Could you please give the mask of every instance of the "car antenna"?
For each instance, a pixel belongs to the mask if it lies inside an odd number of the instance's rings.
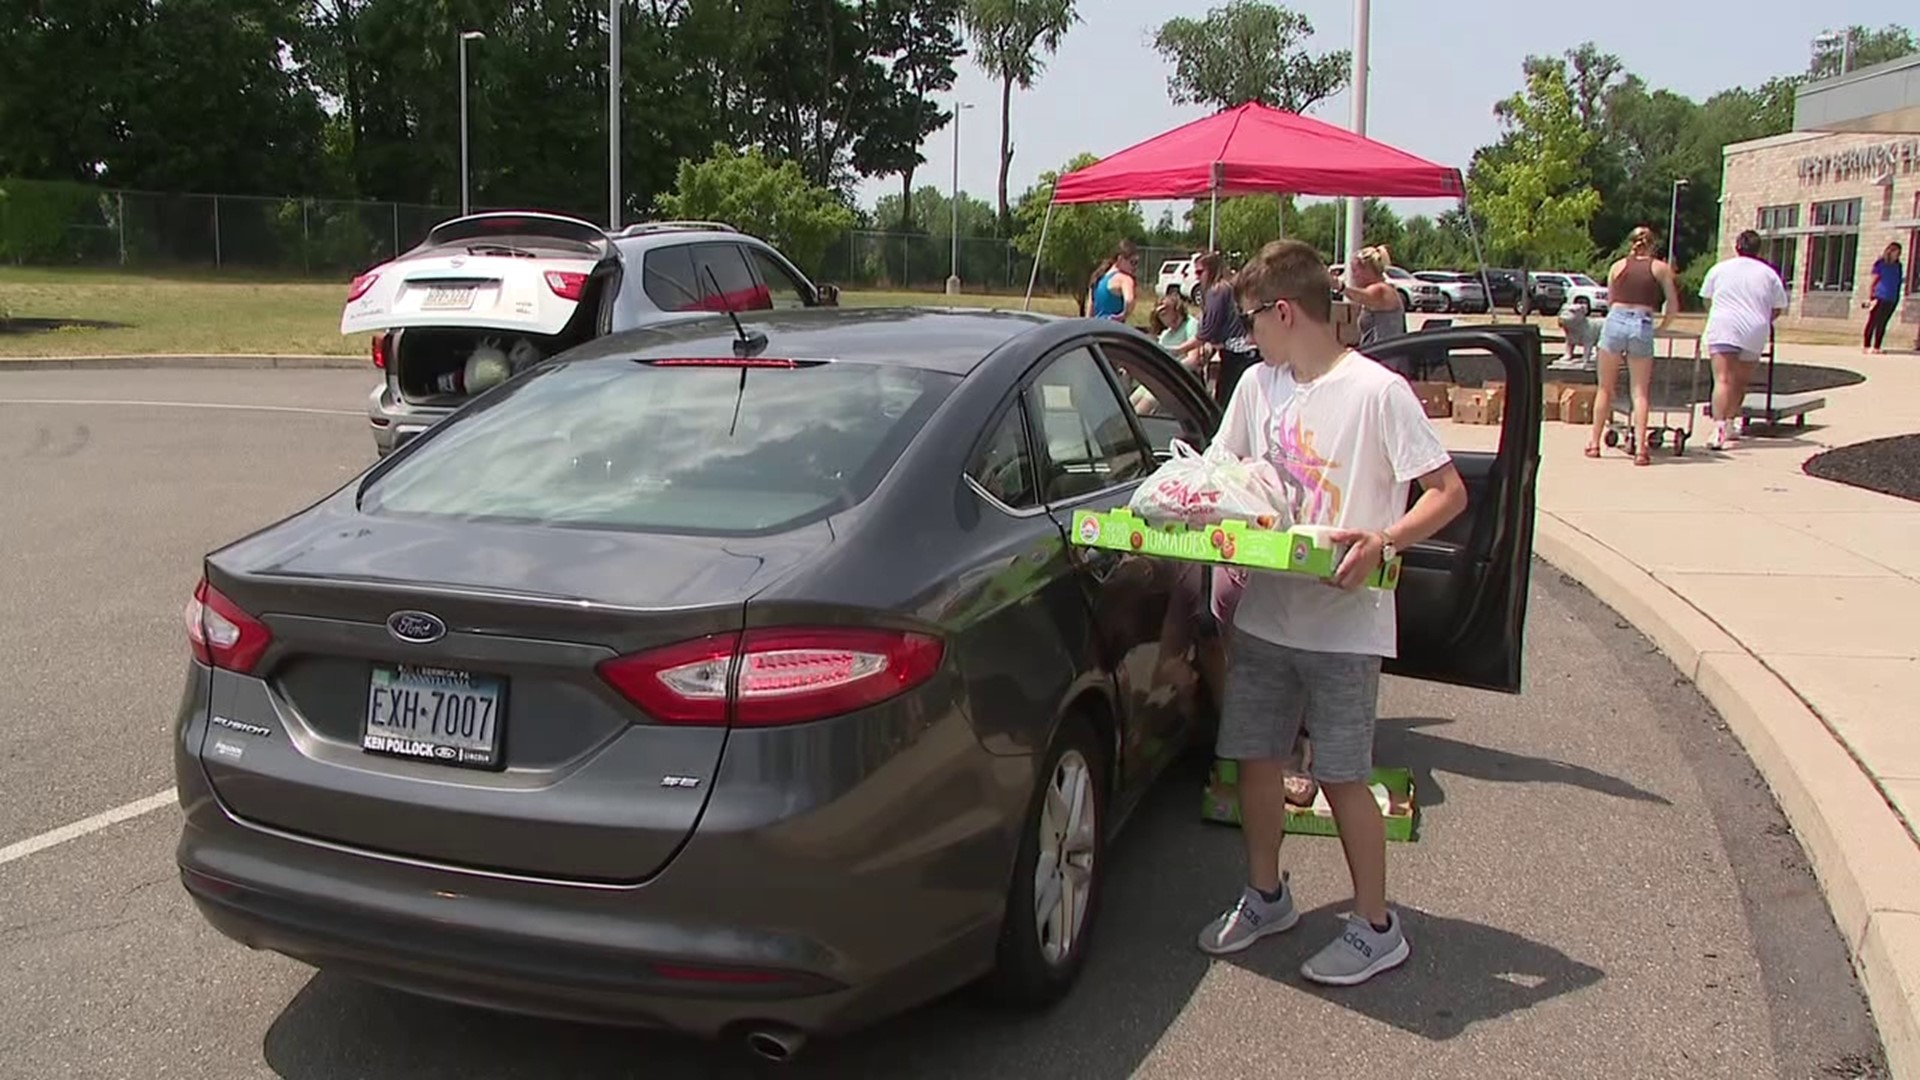
[[[750,334],[746,331],[727,299],[725,292],[721,289],[711,265],[705,268],[716,294],[733,324],[738,336],[733,345],[734,356],[744,359],[756,356],[766,348],[769,343],[766,335],[757,331]]]

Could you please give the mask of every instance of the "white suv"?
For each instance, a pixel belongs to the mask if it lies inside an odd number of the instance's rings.
[[[837,289],[816,286],[768,243],[714,222],[647,222],[611,233],[583,220],[550,214],[507,212],[463,216],[436,226],[419,246],[354,278],[341,320],[341,334],[372,333],[372,361],[383,377],[370,393],[369,419],[377,450],[384,456],[499,380],[539,360],[606,334],[662,321],[721,312],[838,305]]]
[[[1177,290],[1181,296],[1199,304],[1202,299],[1196,273],[1195,261],[1190,258],[1165,260],[1160,266],[1155,298],[1163,296],[1171,289]]]

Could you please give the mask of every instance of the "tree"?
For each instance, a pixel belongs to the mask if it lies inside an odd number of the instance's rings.
[[[955,112],[938,106],[930,96],[950,90],[957,76],[953,63],[963,50],[957,28],[962,0],[888,0],[877,7],[871,49],[878,55],[887,56],[885,78],[881,82],[891,101],[854,145],[853,166],[864,175],[900,174],[902,222],[910,218],[914,175],[925,159],[920,150],[927,136],[955,121]]]
[[[831,241],[854,225],[854,214],[830,191],[810,181],[792,160],[774,162],[754,148],[740,153],[723,144],[715,144],[709,157],[699,162],[683,161],[678,166],[675,190],[658,198],[661,211],[672,218],[721,220],[771,241],[804,270],[816,271]]]
[[[1305,16],[1280,5],[1251,0],[1231,0],[1223,6],[1210,9],[1203,19],[1175,18],[1160,26],[1153,45],[1175,67],[1167,83],[1174,103],[1210,105],[1223,110],[1253,101],[1290,112],[1303,113],[1348,85],[1352,54],[1344,49],[1314,57],[1304,47],[1315,31]]]
[[[1470,199],[1489,224],[1491,245],[1497,252],[1517,258],[1526,266],[1584,264],[1594,247],[1587,227],[1601,201],[1580,166],[1594,136],[1581,124],[1564,62],[1552,61],[1535,65],[1528,75],[1526,90],[1506,100],[1498,111],[1507,130],[1501,154],[1477,156],[1469,176]]]
[[[1910,29],[1891,24],[1877,30],[1870,30],[1860,25],[1851,26],[1841,34],[1844,44],[1817,52],[1811,59],[1806,74],[1812,80],[1832,78],[1842,73],[1842,66],[1850,61],[1852,70],[1904,57],[1920,50],[1920,44]]]
[[[1001,83],[1001,128],[998,188],[998,209],[1004,228],[1011,224],[1008,195],[1008,176],[1014,153],[1010,124],[1012,90],[1016,86],[1028,91],[1044,68],[1044,57],[1055,53],[1069,28],[1080,20],[1073,0],[967,0],[961,19],[973,41],[977,64]]]
[[[1114,202],[1054,206],[1050,225],[1046,220],[1055,184],[1061,175],[1095,164],[1100,159],[1090,154],[1081,154],[1057,170],[1042,173],[1037,183],[1022,196],[1014,213],[1018,230],[1013,239],[1015,247],[1024,254],[1038,257],[1041,265],[1079,293],[1080,311],[1085,312],[1087,276],[1102,259],[1109,257],[1122,239],[1141,239],[1146,232],[1137,204]],[[1040,243],[1043,226],[1046,234],[1044,251]]]

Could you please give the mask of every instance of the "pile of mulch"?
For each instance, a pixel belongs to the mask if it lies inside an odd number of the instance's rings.
[[[1652,385],[1651,403],[1654,408],[1679,408],[1710,400],[1713,385],[1711,363],[1703,357],[1699,365],[1697,387],[1692,385],[1695,366],[1690,356],[1679,360],[1656,357]],[[1818,392],[1865,382],[1865,376],[1852,370],[1814,365],[1779,362],[1774,365],[1774,390],[1777,395]],[[1505,373],[1498,359],[1484,352],[1458,354],[1451,363],[1459,385],[1480,386],[1489,380],[1504,381]],[[1543,368],[1542,381],[1592,385],[1598,382],[1596,372]],[[1755,370],[1753,392],[1763,391],[1767,368],[1763,362]],[[1627,392],[1627,376],[1623,367],[1615,392],[1624,396]],[[1548,362],[1559,358],[1559,351],[1549,351]],[[1437,377],[1445,378],[1444,368]]]
[[[1920,433],[1867,441],[1827,451],[1809,458],[1803,465],[1804,472],[1815,477],[1920,502]]]

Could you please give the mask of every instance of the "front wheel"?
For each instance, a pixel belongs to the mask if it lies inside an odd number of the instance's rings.
[[[1033,1009],[1052,1004],[1069,992],[1083,965],[1096,918],[1103,878],[1106,789],[1100,746],[1086,722],[1069,718],[1057,736],[1027,815],[1008,899],[995,968],[983,986],[992,1000],[1011,1007]]]

